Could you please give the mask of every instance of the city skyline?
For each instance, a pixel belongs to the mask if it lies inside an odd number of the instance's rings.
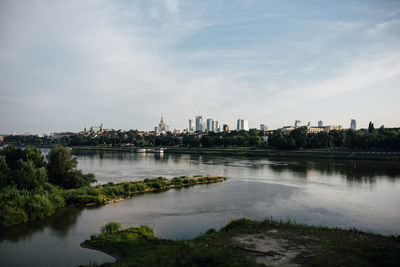
[[[235,130],[237,118],[246,118],[251,129],[263,124],[273,129],[292,124],[296,120],[315,123],[322,119],[325,125],[340,125],[349,129],[351,119],[356,119],[358,128],[366,128],[371,120],[378,127],[399,127],[400,108],[397,102],[400,97],[400,3],[396,1],[355,0],[350,2],[272,1],[180,1],[176,0],[156,1],[7,1],[0,2],[0,35],[0,134],[31,132],[35,134],[44,132],[79,131],[86,125],[103,123],[115,129],[139,128],[152,131],[162,112],[172,128],[187,129],[187,118],[195,118],[196,114],[203,114],[203,119],[213,118]]]
[[[309,121],[306,124],[301,122],[300,120],[296,120],[292,123],[284,124],[276,128],[269,128],[267,124],[261,123],[256,127],[249,127],[249,122],[245,119],[237,118],[235,125],[230,125],[211,118],[206,118],[204,121],[202,115],[196,115],[194,120],[191,118],[187,119],[187,128],[177,128],[166,124],[166,123],[162,114],[158,124],[153,129],[147,130],[134,127],[122,129],[119,129],[112,127],[105,128],[102,122],[99,126],[91,125],[88,131],[86,125],[83,129],[83,132],[89,132],[94,131],[94,132],[106,130],[124,130],[122,131],[136,130],[148,132],[154,132],[164,134],[168,132],[176,132],[174,131],[183,132],[213,132],[217,133],[226,131],[223,127],[228,126],[229,131],[239,131],[243,130],[248,131],[251,129],[256,129],[264,131],[273,130],[281,130],[292,129],[305,126],[309,128],[337,127],[341,127],[341,129],[347,129],[358,130],[362,128],[357,128],[356,119],[351,119],[349,127],[341,125],[324,124],[320,119],[315,125]],[[10,133],[0,135],[39,135],[55,133],[77,133],[82,132],[82,128],[77,131],[71,131],[69,128],[54,132],[47,132],[33,133],[29,131],[23,132],[17,132],[14,130]],[[367,129],[367,127],[363,128]]]

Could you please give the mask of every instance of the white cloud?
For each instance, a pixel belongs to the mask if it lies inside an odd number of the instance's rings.
[[[369,86],[390,80],[400,76],[400,49],[397,50],[380,53],[364,55],[358,59],[353,60],[346,66],[339,70],[336,70],[336,74],[329,78],[312,83],[308,83],[293,87],[286,90],[284,96],[296,97],[297,101],[300,98],[323,97],[341,94],[352,91],[361,90]]]
[[[165,0],[165,6],[168,12],[169,12],[175,15],[179,13],[179,4],[178,0]]]
[[[377,24],[375,26],[368,30],[368,33],[373,34],[377,34],[392,28],[397,28],[397,30],[400,26],[400,19],[395,19],[393,20],[392,20]]]

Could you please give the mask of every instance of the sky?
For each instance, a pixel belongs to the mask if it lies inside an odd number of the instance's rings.
[[[258,128],[261,123],[272,129],[293,124],[295,120],[314,125],[321,119],[325,125],[340,125],[348,129],[351,119],[356,119],[358,128],[367,127],[370,120],[377,126],[400,127],[400,1],[353,0],[333,1],[277,0],[209,1],[149,0],[121,1],[99,0],[73,1],[0,0],[0,134],[9,134],[13,131],[39,133],[82,130],[86,127],[103,123],[105,128],[152,130],[163,114],[165,122],[172,128],[188,128],[188,119],[201,114],[204,119],[213,118],[234,128],[238,118],[248,119],[250,128]]]

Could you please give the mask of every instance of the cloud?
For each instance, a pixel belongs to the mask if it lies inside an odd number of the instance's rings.
[[[178,0],[165,0],[165,7],[167,10],[169,12],[175,15],[179,13],[179,4]]]
[[[368,30],[368,33],[371,34],[377,34],[387,30],[395,28],[398,29],[400,26],[400,19],[395,19],[393,20],[392,20],[377,24],[373,27]]]
[[[347,92],[362,90],[373,85],[400,77],[400,49],[397,50],[365,55],[353,60],[341,69],[337,69],[335,75],[331,75],[331,77],[315,82],[302,84],[285,90],[284,96],[290,96],[299,99],[324,97],[343,94]]]

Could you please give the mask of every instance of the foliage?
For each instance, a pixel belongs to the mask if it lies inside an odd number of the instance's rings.
[[[101,232],[107,234],[111,234],[115,232],[120,230],[121,228],[121,224],[117,222],[110,222],[108,223],[101,228]]]
[[[379,130],[375,130],[373,123],[370,122],[368,130],[362,130],[355,131],[351,129],[346,130],[314,133],[307,133],[306,128],[302,127],[296,129],[285,135],[282,131],[274,131],[269,137],[268,144],[274,148],[283,149],[309,149],[323,149],[327,148],[331,149],[336,148],[344,149],[363,150],[400,151],[400,133],[398,130],[386,129],[382,126]]]
[[[83,175],[80,170],[76,170],[77,164],[77,159],[70,154],[68,148],[58,145],[49,152],[47,168],[48,172],[49,181],[53,184],[62,186],[64,188],[78,188],[83,186],[87,186],[96,181],[93,174],[89,174]]]
[[[286,262],[287,265],[318,266],[397,266],[400,261],[400,245],[399,238],[366,233],[353,229],[345,230],[336,228],[332,229],[326,227],[310,226],[268,219],[259,222],[243,218],[236,219],[218,231],[211,229],[204,234],[192,239],[174,241],[170,240],[155,238],[151,229],[144,226],[134,227],[108,234],[103,233],[91,236],[90,240],[85,241],[90,247],[117,254],[121,256],[115,263],[107,263],[103,266],[258,266],[254,260],[261,255],[243,249],[243,245],[233,240],[233,237],[248,235],[256,235],[255,239],[263,239],[270,238],[276,240],[282,240],[301,253],[291,262]],[[305,248],[302,252],[301,247]]]
[[[8,227],[12,225],[34,220],[42,219],[53,213],[56,208],[64,206],[65,204],[64,200],[60,194],[59,190],[54,186],[48,183],[45,183],[29,191],[25,189],[19,190],[15,187],[5,187],[0,190],[0,229]]]
[[[146,226],[132,227],[124,230],[120,230],[121,226],[119,222],[111,222],[102,227],[101,232],[103,232],[98,235],[92,235],[89,241],[88,241],[91,246],[99,247],[112,246],[117,246],[121,243],[147,239],[153,239],[154,235],[153,231],[150,227]]]

